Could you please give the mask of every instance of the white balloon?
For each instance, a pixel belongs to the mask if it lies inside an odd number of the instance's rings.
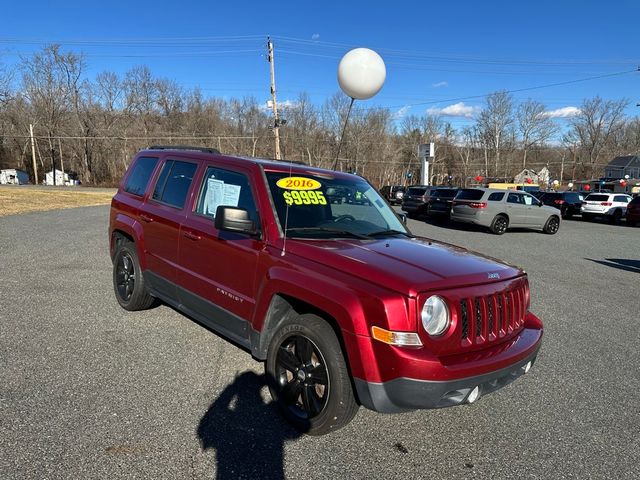
[[[573,188],[574,184],[573,183],[569,183],[568,186],[570,189]]]
[[[557,185],[555,186],[559,185],[559,181],[558,180],[554,180],[553,183],[553,185]]]
[[[354,99],[364,100],[372,97],[378,93],[382,87],[386,78],[386,68],[383,60],[377,53],[372,50],[365,48],[357,48],[348,52],[341,60],[338,67],[338,81],[341,88],[348,96]]]

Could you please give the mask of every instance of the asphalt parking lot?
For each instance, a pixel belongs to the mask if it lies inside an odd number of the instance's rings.
[[[116,304],[111,285],[111,266],[107,251],[108,206],[0,217],[0,479],[47,478],[369,478],[515,478],[638,478],[640,449],[640,228],[565,220],[556,236],[529,231],[511,231],[499,237],[477,230],[471,231],[411,220],[413,233],[464,246],[524,267],[530,275],[533,311],[545,321],[545,340],[535,368],[517,382],[469,406],[386,416],[362,409],[348,427],[325,437],[299,436],[279,418],[263,389],[262,366],[246,353],[166,305],[140,313],[125,312]]]

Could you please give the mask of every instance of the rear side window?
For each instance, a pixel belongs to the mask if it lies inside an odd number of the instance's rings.
[[[489,201],[502,201],[504,197],[505,193],[503,192],[494,192],[490,194],[488,198]]]
[[[609,196],[604,194],[591,194],[587,196],[586,200],[589,201],[600,201],[600,202],[609,200]]]
[[[174,207],[183,209],[187,194],[197,167],[198,166],[194,163],[180,161],[168,160],[164,165],[161,173],[154,189],[153,198],[154,199]]]
[[[438,196],[448,198],[452,198],[456,195],[457,191],[456,189],[437,189],[439,190],[435,190],[432,194],[434,196]]]
[[[624,196],[615,196],[614,199],[615,202],[622,202],[627,203],[629,202],[628,197]]]
[[[472,189],[463,189],[457,194],[456,199],[463,200],[474,200],[472,201],[480,200],[484,194],[484,190]]]
[[[143,196],[145,192],[151,176],[155,168],[159,158],[151,157],[139,157],[132,168],[130,173],[124,186],[125,191],[134,195]]]
[[[426,190],[426,188],[409,188],[408,190],[408,194],[412,196],[421,196],[425,194]]]

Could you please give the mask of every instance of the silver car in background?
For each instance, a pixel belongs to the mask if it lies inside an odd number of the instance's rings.
[[[508,228],[526,228],[539,229],[548,234],[554,234],[558,231],[560,224],[559,210],[542,204],[539,200],[526,192],[520,191],[480,188],[467,188],[459,191],[453,201],[451,216],[452,221],[463,223],[470,223],[486,227],[494,234],[501,235],[505,233]]]

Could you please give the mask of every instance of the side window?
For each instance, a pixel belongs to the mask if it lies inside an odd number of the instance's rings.
[[[182,209],[184,205],[188,191],[197,168],[197,164],[188,162],[168,160],[164,165],[155,187],[152,198],[161,202],[177,208]]]
[[[629,199],[625,196],[615,196],[614,199],[615,202],[621,202],[628,203],[629,201]]]
[[[516,204],[521,204],[523,203],[521,195],[516,193],[509,193],[507,198],[507,202],[509,203]]]
[[[196,209],[196,213],[214,218],[218,206],[229,206],[241,208],[247,210],[250,219],[257,223],[257,211],[254,199],[249,183],[248,178],[244,174],[218,168],[214,167],[208,167],[203,180]]]
[[[124,187],[125,191],[134,195],[143,196],[145,192],[152,173],[153,172],[158,161],[158,158],[152,157],[139,157],[133,167]]]
[[[503,192],[493,192],[495,193],[491,193],[488,198],[488,201],[502,201],[504,197],[505,193]]]
[[[537,204],[537,203],[534,198],[530,195],[526,194],[528,195],[522,195],[522,199],[524,200],[524,204],[527,205],[533,205]]]

